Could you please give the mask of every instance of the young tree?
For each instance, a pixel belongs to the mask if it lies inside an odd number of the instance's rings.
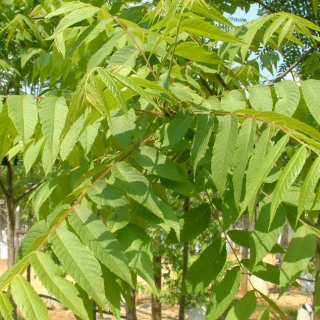
[[[130,302],[132,288],[136,287],[138,275],[148,283],[154,296],[160,295],[153,276],[153,243],[148,233],[150,227],[160,227],[166,235],[184,244],[208,228],[206,216],[202,211],[220,213],[219,221],[221,230],[185,273],[184,293],[195,295],[215,283],[208,306],[207,319],[216,319],[224,313],[233,300],[241,281],[241,268],[245,268],[258,277],[280,285],[282,295],[302,272],[315,252],[318,230],[316,226],[320,192],[317,186],[320,174],[319,165],[320,135],[317,129],[320,119],[317,106],[320,84],[315,80],[261,84],[259,64],[250,54],[265,45],[281,52],[284,44],[299,43],[299,37],[303,37],[313,46],[317,46],[319,39],[312,32],[320,30],[318,26],[300,17],[283,12],[263,16],[237,28],[223,15],[223,10],[233,11],[238,7],[249,7],[248,1],[209,2],[200,0],[132,2],[128,1],[30,1],[23,7],[24,13],[17,14],[14,10],[21,2],[12,0],[8,8],[12,18],[3,19],[0,34],[6,45],[7,57],[30,62],[25,78],[28,85],[44,88],[39,96],[9,91],[3,98],[0,116],[0,156],[11,155],[18,145],[26,173],[35,165],[41,165],[47,181],[32,194],[33,211],[38,221],[26,235],[19,250],[17,263],[1,276],[0,309],[3,317],[11,319],[11,297],[27,319],[48,319],[47,310],[33,288],[21,275],[30,264],[46,288],[81,319],[92,319],[92,305],[96,304],[103,309],[108,305],[119,319],[121,297]],[[255,311],[258,296],[267,302],[264,313],[286,318],[274,302],[257,290],[253,288],[229,310],[229,318],[248,317]],[[296,232],[287,250],[280,270],[261,260],[274,248],[287,218]],[[241,260],[231,269],[226,268],[225,240],[227,235],[235,242],[251,250],[250,258]],[[190,210],[199,220],[188,214],[179,220],[168,199],[172,191],[190,200]],[[258,210],[259,214],[252,232],[227,230],[245,214],[251,224]],[[32,44],[33,51],[23,56],[21,39]],[[62,274],[57,262],[62,265],[75,282],[71,283]],[[43,251],[44,246],[51,248],[55,259]],[[192,199],[201,204],[193,207]],[[194,221],[194,228],[187,222]]]

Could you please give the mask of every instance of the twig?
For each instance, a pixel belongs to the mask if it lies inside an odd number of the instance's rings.
[[[260,0],[254,0],[253,2],[257,3],[258,4],[264,8],[265,9],[273,13],[276,13],[277,11],[271,7],[264,3]]]
[[[43,16],[35,16],[30,18],[34,19],[32,20],[43,20],[46,18]]]
[[[24,197],[29,194],[36,189],[41,185],[47,181],[47,179],[42,181],[41,181],[33,185],[32,187],[25,191],[13,200],[14,203],[16,203],[22,199]]]
[[[283,78],[290,72],[299,64],[309,55],[317,49],[317,47],[312,47],[307,51],[296,61],[285,71],[279,76],[273,80],[273,83],[278,82]]]
[[[207,90],[212,97],[214,94],[213,90],[212,90],[206,80],[201,77],[200,76],[201,82],[203,85]]]
[[[225,90],[230,90],[228,86],[222,78],[220,74],[216,73],[215,76],[224,89]]]
[[[9,194],[2,181],[2,179],[0,179],[0,187],[4,194],[7,199],[9,196]]]
[[[160,117],[165,118],[165,117],[162,112],[160,112],[149,110],[134,108],[133,108],[136,112],[143,113],[155,116],[159,116]]]

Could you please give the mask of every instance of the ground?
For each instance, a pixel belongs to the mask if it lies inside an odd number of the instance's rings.
[[[276,286],[272,284],[268,284],[270,291],[269,298],[276,301],[277,305],[284,307],[287,312],[297,310],[300,305],[307,303],[312,305],[312,294],[303,293],[299,288],[291,288],[289,292],[285,294],[278,300],[278,290]],[[72,313],[72,312],[66,309],[58,303],[48,299],[44,299],[49,311],[50,320],[74,320],[75,318]],[[137,315],[139,320],[147,320],[151,319],[151,314],[150,299],[145,295],[138,295],[137,302]],[[162,311],[162,320],[169,320],[178,319],[178,306],[171,307],[171,306],[164,305]],[[35,289],[40,294],[49,295],[46,289],[45,290],[33,272],[31,275],[31,282]],[[0,276],[7,268],[7,264],[6,260],[0,260]],[[277,259],[271,254],[268,258],[268,262],[275,264]],[[104,315],[103,320],[113,320],[114,318],[108,315]],[[257,311],[251,318],[252,320],[258,317]],[[98,314],[96,319],[102,319]],[[125,315],[124,308],[121,313]],[[287,319],[290,319],[289,314]],[[291,318],[295,320],[295,317]]]

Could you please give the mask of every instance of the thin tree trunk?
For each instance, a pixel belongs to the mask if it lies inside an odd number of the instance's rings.
[[[16,216],[13,192],[13,169],[9,161],[6,163],[7,169],[7,173],[6,177],[7,187],[5,187],[1,180],[1,188],[3,192],[6,199],[6,204],[7,208],[6,213],[6,231],[7,235],[8,255],[8,262],[7,260],[8,268],[15,264],[16,258],[15,233],[15,218]],[[10,299],[13,306],[13,310],[12,315],[13,319],[17,319],[17,308],[15,303],[11,297]]]
[[[14,201],[15,215],[15,261],[17,261],[18,256],[18,252],[20,244],[19,238],[20,224],[20,206],[16,206],[15,202]]]
[[[162,318],[162,311],[161,302],[158,298],[153,295],[152,296],[152,315],[152,320],[161,320]],[[155,283],[158,288],[156,279],[155,278]]]
[[[125,305],[126,315],[126,319],[129,320],[137,320],[136,311],[136,296],[135,291],[132,287],[130,290],[130,305],[128,304]]]
[[[95,302],[93,302],[92,308],[93,314],[93,318],[91,319],[96,320],[96,308],[97,306]]]
[[[182,273],[181,294],[179,301],[179,320],[183,320],[185,319],[186,299],[186,295],[184,294],[185,280],[188,269],[189,248],[189,242],[185,242],[183,246],[183,260]],[[183,210],[185,213],[189,211],[190,207],[190,198],[186,198],[184,203]]]
[[[241,280],[240,289],[240,293],[243,295],[247,293],[248,289],[248,271],[247,269],[243,267],[243,275]],[[249,230],[249,216],[247,215],[243,215],[242,218],[243,226],[243,230]],[[247,259],[248,257],[248,248],[242,247],[242,250],[241,255],[242,259]]]
[[[183,248],[183,260],[182,279],[182,286],[181,291],[182,295],[180,296],[179,305],[179,320],[183,320],[185,319],[186,299],[186,295],[182,293],[184,289],[184,285],[186,276],[188,269],[189,248],[189,242],[185,242]]]
[[[162,272],[161,261],[162,259],[160,250],[158,249],[156,253],[155,252],[153,260],[154,268],[154,278],[155,284],[160,293],[161,290],[162,284]],[[151,319],[154,320],[161,320],[162,318],[162,313],[161,302],[159,298],[152,295],[151,300],[152,298],[152,315]],[[158,233],[155,239],[155,248],[160,248],[161,244],[161,234],[159,230]]]
[[[17,232],[19,228],[20,212],[17,212],[16,208],[18,204],[24,197],[28,195],[42,185],[46,180],[41,181],[35,184],[15,198],[14,199],[13,180],[13,167],[9,160],[5,161],[6,157],[2,161],[7,168],[6,181],[6,185],[0,177],[0,187],[6,200],[6,205],[7,209],[2,211],[6,212],[5,213],[6,223],[6,230],[8,250],[8,267],[11,267],[15,262],[17,258],[17,254],[19,245],[19,240]]]
[[[286,221],[284,227],[284,228],[281,235],[280,245],[283,249],[287,249],[289,242],[289,226],[288,221]],[[283,260],[285,255],[283,254],[281,254],[281,256],[279,260],[280,265],[281,264]]]
[[[318,237],[317,236],[316,243],[316,265],[315,284],[315,289],[316,289],[319,285],[320,263],[320,238]],[[320,318],[320,309],[317,313],[316,310],[315,305],[318,292],[315,290],[314,290],[313,302],[314,316],[314,320],[319,320]],[[319,215],[317,222],[317,227],[319,230],[320,226],[320,217]]]
[[[16,220],[16,210],[14,202],[13,189],[13,167],[8,160],[7,169],[7,186],[5,195],[6,199],[7,208],[6,221],[7,241],[8,249],[8,268],[15,264],[16,258],[15,234]]]

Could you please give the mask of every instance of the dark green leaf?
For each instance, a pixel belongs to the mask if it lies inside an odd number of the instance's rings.
[[[221,282],[214,287],[212,295],[209,303],[208,308],[206,315],[206,320],[218,319],[225,311],[228,307],[234,298],[238,290],[240,284],[241,278],[241,272],[240,267],[237,266],[232,269],[227,271],[226,275]]]
[[[211,282],[215,279],[222,269],[226,261],[226,251],[225,242],[222,238],[218,238],[201,253],[199,258],[191,265],[187,273],[185,281],[185,288],[188,293],[195,293],[200,291],[207,287]]]
[[[171,148],[179,142],[185,135],[187,131],[190,127],[193,119],[192,118],[189,114],[185,114],[181,112],[171,121],[165,131],[165,133],[161,148],[164,152]]]
[[[250,247],[251,233],[251,232],[243,230],[230,230],[229,232],[228,230],[228,235],[232,241],[241,246],[248,248]]]
[[[214,119],[212,116],[208,115],[201,115],[198,120],[197,125],[197,130],[194,138],[192,144],[190,152],[190,161],[193,168],[194,176],[196,171],[199,161],[203,158],[208,147],[208,144],[213,130],[214,124]]]
[[[143,145],[140,148],[140,153],[136,152],[133,153],[134,158],[137,163],[138,164],[144,168],[142,169],[148,170],[147,174],[155,174],[161,177],[172,180],[177,181],[182,181],[183,177],[177,166],[171,161],[160,151],[158,149]]]
[[[181,230],[180,238],[181,243],[195,239],[199,235],[209,226],[211,219],[211,207],[207,204],[201,204],[185,213],[180,220]]]
[[[154,283],[153,256],[152,251],[151,240],[143,229],[136,225],[130,224],[117,232],[117,237],[122,246],[127,258],[129,262],[130,267],[141,277],[146,281],[152,289],[153,293],[157,294],[158,291]]]
[[[175,214],[166,203],[159,199],[154,193],[148,181],[143,174],[131,166],[123,162],[113,167],[112,172],[115,179],[113,184],[124,192],[130,197],[148,210],[156,216],[164,220],[163,226],[168,233],[172,227],[176,233],[179,239],[180,228],[177,218]]]
[[[246,320],[250,318],[256,307],[257,302],[255,294],[255,291],[249,291],[239,300],[234,305],[229,312],[226,318],[226,320],[231,320],[235,319],[242,320]]]

